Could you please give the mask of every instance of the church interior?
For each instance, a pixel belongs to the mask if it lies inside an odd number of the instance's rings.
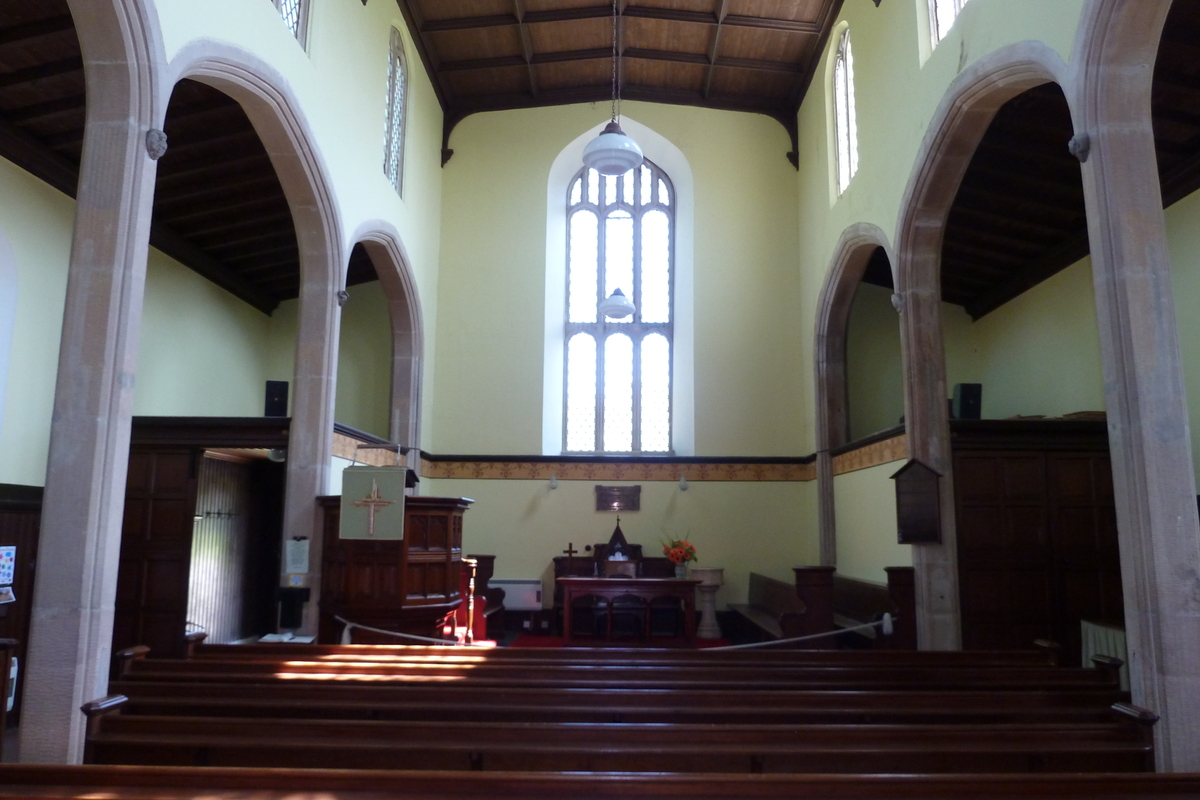
[[[1185,310],[1200,297],[1200,0],[67,0],[0,0],[0,645],[9,695],[0,795],[202,797],[217,791],[413,797],[961,797],[994,780],[995,796],[1200,797],[1200,319]],[[915,712],[913,689],[947,693]]]

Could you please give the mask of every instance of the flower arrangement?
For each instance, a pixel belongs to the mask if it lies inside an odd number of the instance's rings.
[[[682,564],[697,560],[696,550],[694,546],[686,540],[676,540],[663,541],[663,554],[671,561],[676,564]]]

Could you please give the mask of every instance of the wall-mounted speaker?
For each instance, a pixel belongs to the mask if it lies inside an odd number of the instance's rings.
[[[955,384],[952,405],[952,418],[962,420],[981,420],[981,407],[982,385],[977,383]]]
[[[264,416],[269,417],[286,417],[288,413],[288,381],[266,381],[265,393]]]

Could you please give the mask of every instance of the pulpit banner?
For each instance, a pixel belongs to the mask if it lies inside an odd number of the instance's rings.
[[[402,467],[384,467],[355,466],[344,469],[339,538],[347,539],[399,540],[403,538],[406,469]]]

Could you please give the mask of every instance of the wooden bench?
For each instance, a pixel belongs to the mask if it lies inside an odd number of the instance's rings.
[[[936,688],[949,689],[1114,688],[1120,668],[1091,669],[1026,665],[1004,666],[881,665],[853,664],[819,665],[791,665],[784,663],[747,669],[721,664],[589,664],[395,663],[286,660],[268,661],[207,659],[190,661],[137,659],[130,662],[123,678],[127,680],[163,680],[267,683],[277,680],[327,682],[331,680],[412,683],[451,681],[480,686],[610,688],[734,688],[744,690],[846,688],[873,689]]]
[[[1095,721],[1109,717],[1109,707],[1124,697],[1116,690],[1054,692],[888,691],[799,691],[765,692],[665,690],[487,689],[452,685],[422,686],[381,686],[341,684],[319,686],[284,683],[272,686],[210,683],[187,684],[127,681],[110,683],[110,690],[130,698],[123,708],[125,714],[348,719],[615,722],[802,723],[833,722],[858,723]]]
[[[749,577],[748,604],[730,604],[730,609],[738,613],[768,639],[792,638],[805,635],[809,632],[804,618],[807,608],[798,596],[794,585],[751,572]]]
[[[900,772],[1141,771],[1153,769],[1153,749],[1147,726],[1128,717],[1110,723],[963,725],[743,725],[415,722],[127,716],[111,713],[116,704],[107,698],[103,710],[89,719],[86,760],[92,763],[199,766],[237,766],[548,771],[569,770],[709,772]]]
[[[833,574],[833,611],[834,623],[839,629],[852,628],[881,619],[885,613],[898,617],[901,608],[893,600],[887,586]],[[853,646],[862,647],[875,645],[877,639],[883,638],[872,627],[839,635],[839,641],[845,641],[843,637],[851,637],[862,642]]]
[[[525,800],[558,800],[565,797],[587,800],[673,800],[683,797],[699,800],[834,800],[955,800],[978,795],[983,785],[990,800],[1061,800],[1065,798],[1096,800],[1132,800],[1136,798],[1194,798],[1200,795],[1200,775],[1182,773],[955,775],[826,775],[632,774],[502,773],[423,771],[402,772],[384,771],[227,769],[38,765],[0,765],[0,797],[74,798],[91,796],[117,800],[209,800],[215,796],[252,796],[260,800],[290,800],[299,795],[337,800],[483,800],[518,798]]]

